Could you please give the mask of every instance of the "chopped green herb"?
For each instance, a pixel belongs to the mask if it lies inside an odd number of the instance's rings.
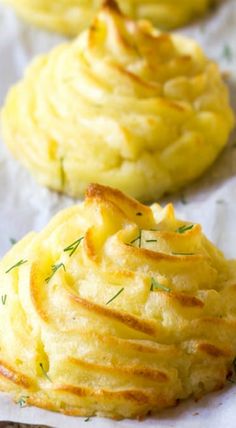
[[[226,61],[231,62],[233,59],[233,51],[231,47],[228,43],[224,43],[226,44],[223,46],[222,55],[222,59],[223,57]]]
[[[175,232],[181,234],[185,233],[186,231],[190,230],[194,227],[193,223],[192,225],[184,225],[178,228]]]
[[[42,372],[46,379],[47,378],[51,383],[52,381],[48,375],[47,371],[45,370],[42,363],[39,363],[40,369],[41,367]]]
[[[48,283],[55,274],[60,268],[63,268],[65,272],[66,271],[65,266],[63,263],[58,263],[60,264],[52,265],[51,270],[52,268],[52,272],[50,276],[45,279],[46,282]]]
[[[119,290],[117,294],[110,299],[106,304],[107,306],[109,304],[114,300],[123,292],[124,288],[123,288]]]
[[[14,245],[17,243],[17,240],[13,238],[11,238],[9,239],[11,244]]]
[[[83,421],[85,422],[89,422],[90,421],[90,417],[88,417]]]
[[[7,297],[6,293],[5,295],[2,295],[1,298],[2,305],[5,305],[6,303]]]
[[[84,238],[85,237],[80,237],[79,239],[75,241],[70,245],[63,250],[65,252],[70,252],[69,257],[71,257],[77,249]]]
[[[199,27],[202,34],[204,34],[206,29],[205,22],[204,22],[200,24]]]
[[[64,159],[62,156],[60,159],[60,172],[61,188],[63,189],[65,185],[65,177],[66,179],[65,175],[64,164]]]
[[[157,240],[153,239],[150,239],[145,241],[148,243],[157,242]]]
[[[29,398],[29,396],[21,396],[17,402],[17,404],[19,404],[21,408],[26,406],[27,405],[27,401]]]
[[[172,252],[173,255],[184,255],[189,256],[196,255],[193,253],[189,253],[179,252],[181,253],[176,252]]]
[[[166,287],[158,282],[155,278],[152,277],[151,280],[151,284],[150,291],[153,291],[157,289],[160,289],[167,292],[171,292],[171,289],[168,287]]]
[[[27,260],[20,260],[20,261],[16,263],[16,264],[12,266],[5,272],[6,274],[10,272],[12,270],[18,267],[19,267],[24,264],[27,263]]]
[[[134,239],[134,240],[129,243],[132,244],[133,244],[138,241],[138,245],[140,249],[141,248],[142,238],[142,230],[140,230],[138,237]]]

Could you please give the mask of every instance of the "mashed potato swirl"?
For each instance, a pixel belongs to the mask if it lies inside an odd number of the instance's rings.
[[[3,134],[6,143],[14,155],[27,166],[40,183],[75,197],[81,196],[89,183],[93,181],[116,187],[141,200],[154,200],[164,193],[176,190],[197,177],[210,166],[226,143],[233,124],[233,114],[228,101],[228,94],[217,65],[205,57],[200,47],[193,41],[182,36],[161,33],[146,22],[135,22],[123,16],[115,6],[108,5],[102,9],[90,28],[74,41],[56,47],[51,53],[38,57],[28,69],[23,80],[11,89],[7,97],[2,116]]]
[[[177,220],[171,204],[162,209],[157,203],[149,208],[113,189],[99,185],[89,185],[85,203],[67,209],[58,214],[41,233],[31,233],[13,247],[0,263],[0,389],[12,393],[19,404],[34,405],[72,415],[92,416],[97,415],[115,418],[144,416],[150,411],[156,411],[176,404],[178,400],[193,396],[198,397],[223,386],[230,371],[236,352],[236,262],[227,260],[204,236],[200,225]]]
[[[87,27],[91,22],[99,8],[104,2],[100,0],[9,0],[2,0],[6,3],[10,5],[24,18],[31,23],[47,29],[63,33],[64,35],[74,36]],[[178,27],[185,24],[191,20],[204,14],[213,2],[212,0],[139,0],[119,0],[117,1],[122,11],[136,19],[141,18],[150,19],[158,28],[169,29]],[[106,3],[114,3],[110,0]]]

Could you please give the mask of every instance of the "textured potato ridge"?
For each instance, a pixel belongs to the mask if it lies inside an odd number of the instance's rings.
[[[14,156],[20,160],[42,184],[75,197],[83,195],[89,183],[94,181],[115,187],[143,201],[155,201],[160,195],[177,189],[201,175],[213,162],[226,143],[234,121],[228,98],[228,93],[217,65],[205,57],[201,49],[195,42],[180,35],[167,35],[156,30],[147,22],[135,22],[125,17],[113,6],[107,5],[100,12],[90,28],[73,41],[56,47],[51,53],[38,57],[28,69],[23,80],[11,89],[6,99],[2,114],[3,137]]]
[[[220,388],[225,384],[236,353],[236,303],[235,261],[227,261],[221,253],[203,234],[200,225],[177,220],[172,204],[162,208],[156,203],[149,208],[113,189],[99,185],[90,185],[84,203],[67,209],[58,214],[41,233],[31,233],[13,247],[0,263],[0,389],[11,393],[20,405],[34,405],[70,415],[91,416],[96,415],[114,418],[136,418],[175,405],[178,401],[191,396],[199,397],[206,393]]]

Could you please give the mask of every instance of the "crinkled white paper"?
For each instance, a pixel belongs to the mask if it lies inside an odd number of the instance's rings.
[[[154,418],[149,418],[141,422],[125,420],[120,422],[96,418],[92,418],[86,423],[83,418],[69,417],[33,408],[21,408],[11,402],[10,397],[0,394],[0,421],[7,420],[36,424],[48,425],[58,428],[79,428],[85,426],[91,426],[99,428],[154,428],[236,428],[236,386],[229,385],[225,390],[207,396],[197,403],[192,400],[181,403],[177,408],[169,410]],[[233,136],[230,143],[212,168],[199,180],[179,194],[167,199],[175,203],[179,216],[202,224],[206,235],[224,251],[227,257],[236,257],[236,137]],[[0,140],[0,257],[10,248],[10,238],[18,239],[31,230],[40,230],[58,210],[75,203],[72,199],[57,194],[37,185],[26,170],[13,160]],[[35,29],[17,20],[12,11],[0,5],[0,104],[2,104],[9,87],[21,77],[27,64],[36,54],[46,51],[62,40],[59,36]],[[223,72],[229,75],[227,79],[231,91],[232,103],[236,111],[236,0],[223,0],[219,8],[204,20],[182,30],[186,34],[195,37],[203,46],[208,55],[220,63]]]

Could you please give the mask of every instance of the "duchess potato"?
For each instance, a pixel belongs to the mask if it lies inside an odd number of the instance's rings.
[[[7,4],[11,5],[16,11],[20,15],[30,23],[34,24],[46,29],[62,33],[69,36],[74,36],[87,27],[92,21],[98,10],[104,2],[103,0],[2,0]],[[183,25],[205,13],[213,2],[212,0],[118,0],[117,3],[120,7],[122,11],[136,19],[141,18],[150,19],[158,28],[167,29],[175,28]],[[105,3],[114,3],[114,1],[110,0]]]
[[[156,30],[147,22],[131,20],[120,13],[113,3],[103,7],[89,29],[80,35],[76,40],[58,46],[48,54],[40,56],[29,66],[22,81],[12,88],[7,96],[2,115],[3,138],[14,156],[22,162],[42,184],[75,197],[82,196],[88,184],[93,181],[118,188],[143,201],[153,200],[165,193],[174,191],[201,175],[214,161],[226,143],[233,124],[233,114],[228,102],[228,92],[223,82],[218,66],[206,57],[196,42],[183,36],[165,34]]]
[[[223,386],[231,370],[236,351],[236,262],[227,260],[205,237],[200,225],[176,219],[172,204],[162,208],[157,204],[147,207],[117,190],[99,185],[90,185],[84,203],[67,209],[58,214],[41,233],[32,233],[14,246],[0,263],[0,390],[11,393],[20,406],[33,405],[71,415],[90,416],[96,415],[114,418],[141,418],[147,414],[175,405],[178,400],[191,396],[198,397]]]

